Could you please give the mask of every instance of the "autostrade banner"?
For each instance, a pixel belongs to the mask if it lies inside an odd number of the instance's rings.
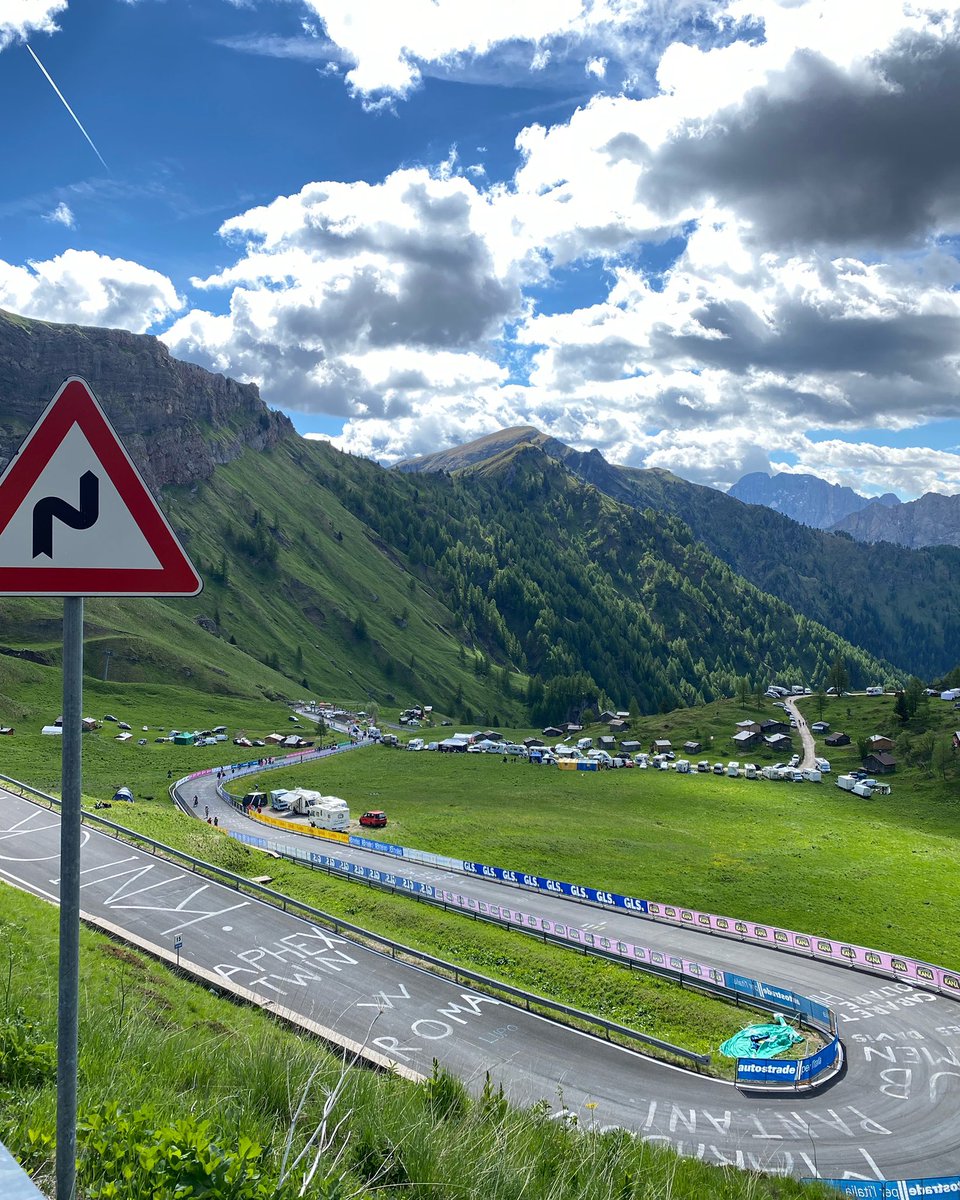
[[[779,1060],[752,1058],[737,1059],[736,1083],[745,1086],[795,1086],[801,1084],[811,1084],[837,1063],[840,1051],[838,1038],[834,1037],[828,1044],[813,1055],[797,1060]]]
[[[895,1181],[825,1180],[804,1179],[803,1182],[817,1182],[829,1185],[845,1196],[855,1197],[859,1200],[914,1200],[925,1197],[944,1198],[960,1198],[960,1176]]]

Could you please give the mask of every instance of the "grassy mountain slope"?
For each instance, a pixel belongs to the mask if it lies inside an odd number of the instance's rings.
[[[530,427],[520,427],[403,464],[406,472],[477,470],[504,451],[524,444],[537,446],[581,479],[623,504],[680,517],[708,549],[746,579],[870,653],[891,660],[904,670],[932,679],[960,661],[960,599],[955,584],[960,575],[960,549],[944,546],[911,551],[900,547],[859,545],[848,537],[809,528],[767,508],[745,504],[717,490],[692,484],[663,470],[619,467],[607,462],[596,450],[584,454]]]
[[[636,490],[628,480],[612,499],[558,463],[557,445],[531,446],[528,429],[486,439],[463,476],[404,474],[299,438],[282,416],[268,412],[253,388],[175,361],[155,339],[108,331],[10,319],[0,314],[0,375],[10,399],[5,437],[32,423],[63,376],[83,369],[149,479],[163,489],[164,505],[206,581],[205,593],[188,601],[98,601],[87,605],[87,672],[129,682],[162,680],[215,693],[268,698],[310,692],[363,705],[423,701],[468,721],[514,723],[529,710],[554,720],[584,702],[635,704],[653,712],[730,693],[738,675],[759,683],[779,674],[816,681],[837,652],[847,656],[854,683],[888,675],[879,647],[867,655],[740,579],[672,517],[638,511]],[[58,602],[0,601],[0,649],[55,666],[60,638]]]
[[[178,601],[99,601],[88,604],[87,671],[99,676],[112,649],[109,670],[116,680],[173,679],[207,691],[264,696],[304,693],[391,705],[420,698],[460,717],[514,723],[531,699],[538,719],[558,719],[580,702],[629,702],[648,713],[732,693],[736,677],[821,679],[836,653],[845,653],[855,683],[885,676],[891,669],[746,583],[696,542],[682,522],[620,505],[578,480],[538,449],[519,445],[485,462],[466,477],[404,475],[340,453],[328,445],[288,436],[268,451],[248,451],[197,484],[166,489],[164,504],[207,584],[200,598]],[[59,655],[57,602],[2,601],[6,644],[54,663]]]

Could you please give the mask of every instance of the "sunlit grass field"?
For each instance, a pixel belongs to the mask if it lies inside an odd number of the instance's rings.
[[[833,772],[820,784],[796,784],[637,769],[593,773],[556,771],[493,755],[443,755],[376,748],[260,778],[260,787],[305,786],[345,798],[354,817],[369,807],[388,811],[388,829],[367,832],[384,840],[571,881],[850,940],[956,967],[960,962],[960,877],[954,868],[960,848],[960,809],[955,778],[938,779],[905,767],[890,777],[892,796],[863,801],[834,786],[837,774],[858,764],[855,743],[866,732],[891,732],[892,698],[846,697],[827,706],[824,717],[851,734],[854,744],[830,755]],[[932,710],[947,740],[955,714],[951,705]],[[670,715],[675,742],[686,736],[680,720],[699,721],[694,712]],[[731,730],[740,710],[728,703],[725,727]],[[723,762],[735,755],[727,747],[708,756]],[[808,719],[818,719],[807,698]]]

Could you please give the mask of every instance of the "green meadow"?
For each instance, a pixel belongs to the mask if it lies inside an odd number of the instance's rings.
[[[891,697],[845,697],[827,704],[823,718],[852,735],[852,745],[828,754],[833,771],[818,785],[633,769],[594,773],[557,771],[491,755],[444,755],[377,748],[258,778],[260,787],[305,786],[345,798],[355,817],[369,807],[387,810],[390,826],[368,833],[385,840],[501,866],[857,942],[951,966],[960,966],[960,880],[954,868],[960,844],[956,755],[942,778],[905,765],[889,778],[893,794],[862,801],[835,786],[836,775],[857,765],[856,739],[871,733],[895,733]],[[676,744],[715,728],[711,762],[733,757],[729,736],[742,710],[730,703],[634,722],[638,741],[668,735]],[[948,745],[956,712],[937,700],[930,714],[937,739]],[[801,703],[809,721],[818,719],[812,696]]]

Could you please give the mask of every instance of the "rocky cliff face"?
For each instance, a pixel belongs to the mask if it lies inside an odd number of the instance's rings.
[[[0,458],[4,466],[66,377],[77,374],[87,380],[151,489],[167,484],[187,484],[207,478],[217,465],[232,461],[248,448],[266,450],[293,431],[285,415],[267,410],[255,385],[242,384],[173,358],[157,338],[120,331],[28,320],[0,310]]]
[[[782,473],[770,476],[763,472],[754,472],[744,476],[729,489],[729,494],[745,503],[763,505],[814,528],[828,529],[850,514],[874,505],[886,508],[899,505],[899,498],[890,492],[877,498],[862,497],[850,488],[835,485],[811,475]]]
[[[890,509],[872,505],[857,513],[851,514],[833,526],[833,531],[845,531],[859,541],[868,542],[884,541],[912,548],[942,545],[960,546],[960,495],[946,496],[935,493],[928,493],[915,500]]]

